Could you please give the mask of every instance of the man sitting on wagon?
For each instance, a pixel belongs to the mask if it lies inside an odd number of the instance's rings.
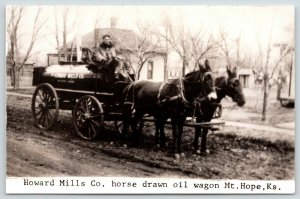
[[[117,57],[114,44],[111,42],[111,38],[110,35],[107,34],[102,37],[103,41],[101,42],[99,46],[95,51],[92,57],[92,61],[99,65],[101,71],[104,67],[104,71],[108,71],[109,68],[112,67],[112,64],[115,64],[115,68],[116,68],[121,65],[121,62],[119,58]],[[115,69],[114,73],[115,78],[118,79],[119,77],[119,75],[117,71]]]

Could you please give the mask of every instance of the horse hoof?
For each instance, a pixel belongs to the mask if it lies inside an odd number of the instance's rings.
[[[195,152],[198,156],[199,154],[200,156],[201,152],[200,150],[196,150]]]
[[[180,153],[180,158],[185,158],[185,154],[184,153]]]
[[[127,149],[125,148],[127,148],[127,144],[123,144],[123,148]]]
[[[180,155],[178,154],[174,154],[174,158],[177,160],[180,160]]]
[[[206,149],[205,153],[208,154],[210,154],[210,150]]]

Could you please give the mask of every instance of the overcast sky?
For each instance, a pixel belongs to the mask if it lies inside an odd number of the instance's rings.
[[[93,30],[95,23],[95,19],[103,17],[101,21],[101,27],[110,27],[110,19],[113,15],[118,18],[117,28],[131,29],[136,31],[136,23],[138,19],[144,22],[146,21],[158,29],[160,29],[164,16],[169,16],[173,22],[178,25],[182,23],[192,31],[197,31],[201,28],[213,33],[217,34],[221,26],[232,38],[239,34],[241,35],[241,44],[246,48],[250,48],[258,42],[263,46],[267,44],[271,29],[273,43],[293,40],[293,35],[283,28],[289,26],[294,28],[294,7],[290,6],[199,6],[71,6],[69,9],[69,18],[68,28],[73,27],[75,17],[77,21],[68,38],[72,38],[72,34],[84,34]],[[48,51],[55,51],[55,17],[54,6],[43,7],[43,17],[48,18],[43,30],[43,35],[47,35],[41,39],[35,50],[44,49]],[[36,7],[32,6],[26,8],[26,14],[22,20],[22,26],[20,32],[27,32],[30,36],[30,27],[32,26]],[[64,7],[58,7],[59,10]],[[62,18],[60,24],[62,27]]]

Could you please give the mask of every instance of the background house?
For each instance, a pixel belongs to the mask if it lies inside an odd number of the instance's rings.
[[[116,51],[117,55],[127,61],[132,67],[137,72],[139,65],[139,59],[136,51],[139,47],[139,37],[136,33],[131,30],[125,29],[121,29],[116,27],[116,19],[112,17],[111,22],[111,27],[107,28],[96,28],[92,31],[84,35],[77,39],[76,44],[69,42],[68,45],[66,59],[62,49],[61,52],[61,57],[69,63],[77,61],[77,55],[81,56],[82,52],[87,49],[96,50],[94,49],[98,47],[102,40],[102,35],[109,34],[113,43],[114,43],[116,47]],[[149,55],[144,64],[141,70],[139,79],[146,79],[158,81],[163,81],[165,76],[165,60],[166,54],[163,50],[155,49],[155,50],[144,52],[145,56]],[[58,53],[47,53],[48,61],[48,65],[54,64],[58,64]],[[152,45],[149,40],[143,44],[146,45]],[[60,65],[61,64],[66,61],[61,61]],[[79,46],[80,51],[77,50]]]

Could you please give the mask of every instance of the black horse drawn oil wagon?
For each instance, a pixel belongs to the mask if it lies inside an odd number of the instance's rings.
[[[78,134],[81,137],[88,140],[95,138],[103,126],[103,122],[109,120],[117,122],[122,120],[122,116],[121,112],[124,107],[120,108],[114,95],[114,87],[113,82],[107,82],[103,74],[89,68],[88,64],[70,65],[65,65],[53,65],[46,67],[38,67],[34,69],[33,80],[33,84],[36,88],[33,95],[31,108],[35,124],[42,129],[49,129],[54,125],[57,120],[60,109],[65,110],[72,110],[73,123]]]
[[[53,65],[46,67],[38,67],[34,69],[33,80],[33,84],[36,88],[33,95],[31,108],[35,124],[42,129],[49,129],[54,126],[58,118],[59,110],[72,110],[72,115],[73,123],[77,133],[81,138],[88,140],[94,139],[102,129],[105,121],[113,121],[119,132],[119,124],[125,121],[135,121],[129,124],[135,127],[132,130],[137,132],[137,123],[142,121],[163,121],[163,124],[170,123],[173,125],[173,151],[175,154],[181,151],[181,143],[182,127],[187,126],[208,129],[214,129],[214,125],[222,124],[225,122],[210,122],[214,115],[221,116],[221,105],[218,109],[214,108],[214,114],[210,114],[208,119],[201,118],[195,122],[186,122],[186,117],[195,115],[196,108],[202,114],[202,110],[206,111],[201,105],[200,99],[206,98],[214,86],[212,81],[211,69],[207,70],[199,66],[200,70],[189,73],[185,77],[169,82],[154,83],[150,81],[132,81],[131,78],[113,79],[106,73],[100,72],[91,67],[89,64],[80,64]],[[237,79],[221,81],[225,83],[222,89],[224,94],[232,97],[235,102],[236,95],[234,89]],[[116,90],[120,91],[120,87],[116,86],[116,82],[124,83],[121,87],[122,95],[127,87],[126,99],[128,96],[129,90],[133,88],[134,92],[130,103],[124,103],[124,95],[122,101],[116,93]],[[154,117],[154,119],[143,119],[143,116],[148,113]],[[171,122],[166,121],[167,118],[171,118]],[[124,114],[124,110],[130,114]],[[115,71],[115,68],[108,70]],[[230,93],[225,93],[231,89]],[[195,147],[199,146],[195,142]],[[230,96],[234,93],[234,97]],[[202,136],[206,136],[205,132]],[[158,137],[158,130],[156,133]]]

